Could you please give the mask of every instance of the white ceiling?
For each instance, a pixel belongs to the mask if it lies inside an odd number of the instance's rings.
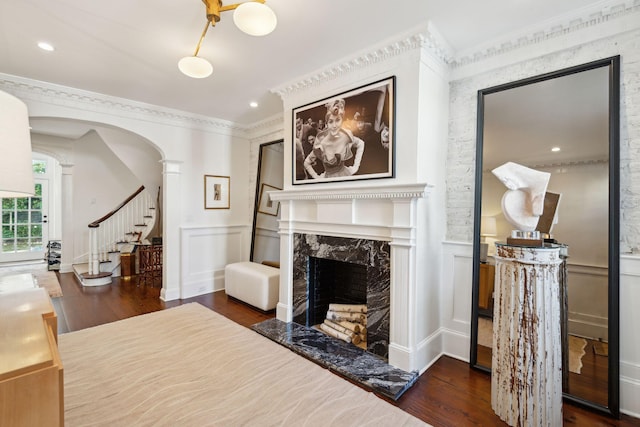
[[[247,36],[234,26],[231,12],[223,13],[221,22],[209,30],[199,53],[214,65],[214,74],[207,79],[190,79],[179,72],[177,62],[182,56],[192,55],[206,20],[204,4],[199,0],[120,0],[98,1],[76,0],[1,0],[0,5],[0,72],[172,108],[244,124],[251,124],[282,112],[282,102],[271,90],[399,34],[432,22],[457,53],[472,51],[474,47],[506,34],[523,32],[585,8],[597,8],[603,1],[585,0],[397,0],[390,2],[375,0],[267,0],[279,19],[277,30],[265,37]],[[57,48],[54,52],[41,51],[35,44],[46,40]],[[248,106],[252,99],[260,103],[256,110]]]

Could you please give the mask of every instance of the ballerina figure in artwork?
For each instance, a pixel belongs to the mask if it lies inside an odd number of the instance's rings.
[[[312,150],[304,161],[304,166],[309,176],[316,179],[321,177],[328,178],[354,175],[358,171],[361,161],[365,146],[363,141],[357,137],[348,129],[342,128],[345,111],[345,100],[338,98],[326,103],[327,111],[325,118],[326,128],[318,133]],[[312,166],[318,161],[322,162],[324,169],[324,173],[318,174]],[[354,161],[352,166],[348,166],[344,163],[353,157]],[[355,156],[353,151],[355,148]]]

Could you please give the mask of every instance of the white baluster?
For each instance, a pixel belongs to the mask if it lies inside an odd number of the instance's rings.
[[[130,231],[130,225],[129,227],[130,221],[130,212],[127,206],[124,208],[125,214],[125,219],[124,223],[125,229],[125,233],[129,233]],[[126,235],[126,239],[129,243],[130,241],[130,234],[125,234]]]
[[[106,244],[107,240],[106,239],[106,229],[102,223],[101,226],[101,239],[100,246],[102,253],[102,258],[103,260],[107,260],[108,258]]]
[[[122,241],[122,213],[120,212],[118,212],[117,217],[117,231],[118,241]]]
[[[88,272],[89,274],[93,274],[92,269],[92,262],[93,256],[92,252],[93,242],[93,236],[94,230],[91,228],[89,228],[89,237],[88,258]]]
[[[102,249],[102,242],[103,238],[102,236],[103,232],[103,228],[100,226],[97,230],[98,242],[97,246],[98,252],[99,269],[100,268],[100,264],[104,259],[104,255]]]
[[[89,253],[90,257],[89,272],[91,274],[98,274],[99,270],[99,263],[97,247],[98,242],[97,241],[97,232],[96,228],[90,228],[90,249]]]

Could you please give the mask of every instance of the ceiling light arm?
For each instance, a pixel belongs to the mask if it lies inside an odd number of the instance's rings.
[[[219,10],[222,12],[233,10],[234,10],[242,4],[245,2],[241,3],[238,3],[226,6],[221,7]],[[266,2],[266,0],[250,0],[257,3],[265,4]]]
[[[220,20],[220,14],[223,12],[234,10],[244,3],[237,3],[225,6],[223,6],[221,0],[202,0],[206,7],[206,14],[208,22],[214,27]],[[251,0],[249,1],[265,4],[267,0]]]
[[[208,21],[205,25],[204,29],[201,36],[199,40],[193,56],[198,56],[199,51],[204,38],[206,34],[209,27],[209,23]]]

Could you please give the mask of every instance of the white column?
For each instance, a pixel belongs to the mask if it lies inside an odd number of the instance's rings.
[[[280,207],[279,234],[280,238],[280,274],[279,301],[276,308],[276,318],[285,322],[290,322],[294,319],[292,314],[293,308],[292,304],[293,300],[293,274],[292,270],[293,260],[293,236],[294,232],[290,221],[291,217],[291,211],[294,207],[294,201],[282,200]]]
[[[69,272],[73,271],[74,238],[73,226],[74,222],[73,209],[73,164],[61,164],[62,171],[61,178],[61,213],[62,217],[61,226],[62,237],[61,260],[60,272]]]
[[[389,364],[408,371],[418,369],[417,362],[417,342],[416,323],[418,307],[417,295],[416,265],[415,216],[417,206],[416,198],[405,200],[393,200],[393,226],[391,230],[391,246],[390,309],[392,315],[390,319],[389,348]]]
[[[559,293],[560,248],[535,248],[497,244],[493,347],[492,361],[491,396],[492,408],[501,419],[512,426],[562,426],[562,354]]]
[[[161,299],[165,301],[179,299],[181,296],[181,285],[179,271],[180,249],[180,232],[179,227],[181,220],[181,194],[180,169],[181,161],[163,160],[163,179],[162,216],[163,222],[162,226],[163,246],[163,271]]]

